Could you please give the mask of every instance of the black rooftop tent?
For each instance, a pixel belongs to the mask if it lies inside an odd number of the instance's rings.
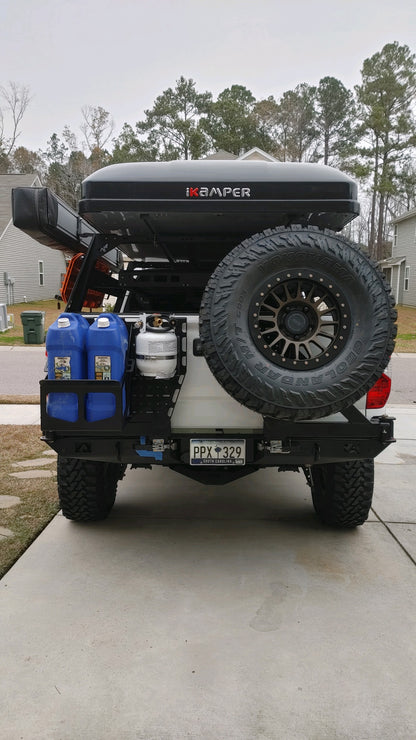
[[[316,164],[251,161],[200,160],[196,161],[147,162],[111,165],[95,172],[83,181],[78,215],[47,189],[16,189],[13,194],[14,222],[40,241],[56,248],[61,243],[74,249],[80,243],[82,251],[87,248],[93,234],[100,233],[111,238],[132,259],[164,258],[169,255],[170,260],[215,263],[243,239],[264,229],[298,223],[340,230],[359,213],[356,184],[347,176],[334,168]]]

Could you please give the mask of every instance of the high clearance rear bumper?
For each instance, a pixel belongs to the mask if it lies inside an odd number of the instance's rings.
[[[394,418],[383,414],[368,420],[355,406],[342,411],[343,420],[285,421],[264,417],[263,430],[215,428],[174,431],[165,414],[151,413],[139,415],[123,415],[123,385],[116,381],[75,380],[65,382],[65,392],[75,393],[79,398],[79,420],[72,422],[50,417],[46,409],[47,394],[51,392],[63,392],[62,381],[41,380],[41,424],[44,440],[57,452],[66,457],[114,462],[139,466],[159,465],[171,467],[189,465],[190,440],[197,436],[206,439],[246,439],[246,465],[255,469],[273,466],[298,466],[374,458],[394,441]],[[114,417],[99,421],[87,421],[84,412],[86,394],[95,392],[112,392],[117,400]]]

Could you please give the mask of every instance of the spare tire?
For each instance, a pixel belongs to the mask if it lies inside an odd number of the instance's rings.
[[[203,351],[211,371],[227,392],[242,404],[264,415],[279,419],[294,420],[319,418],[349,407],[370,389],[387,365],[394,346],[396,312],[389,288],[381,272],[359,248],[340,235],[313,227],[292,226],[268,230],[247,239],[228,254],[213,273],[203,295],[200,314],[200,332]]]

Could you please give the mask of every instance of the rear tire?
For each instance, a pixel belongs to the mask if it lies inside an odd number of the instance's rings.
[[[369,459],[340,463],[332,463],[320,465],[314,465],[310,467],[311,479],[312,500],[316,512],[323,523],[329,525],[341,528],[351,528],[361,525],[367,520],[372,502],[374,482],[374,459]]]
[[[114,504],[118,482],[123,477],[126,466],[121,464],[76,459],[63,457],[59,455],[57,465],[58,494],[63,515],[68,519],[75,521],[95,521],[105,519],[109,514]]]

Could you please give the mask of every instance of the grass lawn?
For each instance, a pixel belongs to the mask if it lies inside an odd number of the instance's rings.
[[[14,318],[14,328],[8,330],[0,334],[0,345],[24,345],[23,331],[23,327],[20,314],[24,311],[45,311],[45,329],[47,329],[65,309],[65,303],[60,302],[60,308],[58,308],[58,302],[53,299],[45,301],[36,301],[24,303],[19,303],[8,306],[7,310],[8,314],[13,314]]]
[[[0,578],[23,553],[59,510],[56,486],[55,457],[43,456],[44,452],[51,449],[41,439],[41,429],[36,425],[0,425]],[[56,300],[49,300],[16,304],[8,307],[8,313],[14,315],[14,328],[0,334],[0,346],[24,345],[23,330],[20,314],[24,310],[45,312],[45,328],[46,330],[65,309],[65,304],[61,302],[60,309]],[[44,457],[46,465],[33,465],[34,469],[53,471],[53,476],[46,478],[16,478],[10,475],[26,468],[14,467],[13,463]],[[39,403],[39,396],[0,396],[0,403]],[[2,508],[3,496],[17,497],[21,501],[12,507]],[[13,532],[11,536],[3,536],[2,532]]]
[[[35,301],[24,303],[19,303],[8,306],[7,313],[14,315],[14,328],[10,329],[5,332],[0,333],[0,346],[4,345],[13,346],[24,345],[24,338],[23,327],[20,314],[24,311],[43,311],[45,314],[45,330],[65,311],[66,305],[63,301],[58,302],[56,299],[42,301]],[[89,312],[89,309],[84,309],[85,312]]]
[[[0,578],[8,570],[55,515],[59,509],[56,487],[55,466],[55,457],[42,454],[51,448],[40,440],[41,432],[39,426],[29,425],[16,426],[10,425],[0,425],[0,477],[1,481],[0,500]],[[23,471],[32,467],[30,463],[26,468],[15,467],[12,463],[42,458],[46,461],[41,465],[35,462],[33,469],[53,471],[53,476],[45,478],[30,478],[24,479],[13,477],[12,473]],[[20,500],[15,505],[3,508],[10,495]],[[8,531],[13,532],[11,536],[3,536]]]
[[[398,331],[395,350],[397,352],[416,352],[416,307],[398,306]]]

